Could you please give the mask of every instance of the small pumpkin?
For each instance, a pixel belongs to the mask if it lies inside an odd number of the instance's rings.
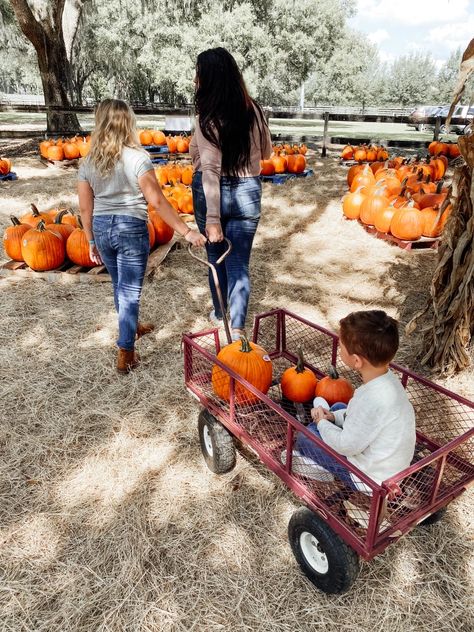
[[[360,213],[360,209],[362,204],[366,198],[366,195],[362,192],[361,187],[355,191],[351,193],[346,194],[343,199],[343,214],[349,219],[359,219]]]
[[[354,150],[353,146],[349,145],[346,145],[343,149],[341,153],[341,158],[344,160],[350,160],[353,158],[354,154]]]
[[[241,340],[232,343],[224,347],[217,356],[218,360],[241,376],[263,393],[267,393],[272,381],[272,363],[265,349],[242,336]],[[214,365],[212,369],[212,388],[216,395],[226,401],[230,401],[230,387],[231,379],[229,374],[218,365]],[[239,383],[235,381],[235,404],[250,404],[258,402],[258,397]]]
[[[353,395],[354,390],[352,384],[347,379],[340,377],[335,367],[331,365],[328,375],[321,379],[317,384],[315,390],[315,395],[324,398],[330,406],[338,402],[340,402],[348,404]]]
[[[150,205],[148,205],[149,218],[153,224],[155,232],[155,245],[162,245],[168,243],[173,237],[174,233],[174,229],[169,226],[162,218],[156,209]],[[172,198],[168,198],[168,202],[177,210],[179,210],[179,203]]]
[[[170,136],[170,135],[166,137],[166,142],[168,149],[169,153],[176,153],[177,151],[177,142],[175,138],[175,137]]]
[[[13,215],[10,218],[13,225],[6,228],[4,232],[3,241],[5,252],[10,259],[17,261],[24,261],[21,252],[22,236],[31,229],[31,225],[22,223]]]
[[[32,228],[23,235],[21,246],[21,255],[26,264],[34,271],[45,271],[57,268],[64,262],[65,256],[65,246],[64,241],[60,235],[46,228],[45,222],[41,220],[36,228]]]
[[[58,144],[50,146],[47,150],[47,157],[49,160],[56,161],[60,161],[64,160],[64,153],[63,149],[62,144]]]
[[[153,143],[153,136],[152,132],[149,131],[151,130],[142,130],[139,134],[140,143],[145,146],[154,144]]]
[[[70,160],[79,158],[81,154],[78,145],[74,142],[68,142],[70,143],[65,143],[63,146],[64,158]]]
[[[164,133],[160,130],[157,130],[153,132],[152,137],[153,143],[158,146],[162,146],[166,145],[166,137]]]
[[[3,158],[5,159],[0,158],[0,174],[3,175],[7,175],[11,170],[11,162],[9,159]]]
[[[37,226],[40,221],[44,221],[46,225],[46,223],[51,223],[54,219],[54,215],[51,213],[46,211],[42,212],[39,211],[35,204],[30,204],[31,211],[21,216],[20,219],[21,223],[29,224],[33,228]]]
[[[89,253],[89,243],[83,228],[82,222],[79,216],[78,220],[79,226],[73,230],[66,242],[66,250],[68,258],[77,265],[85,267],[93,267],[97,265],[91,260]]]
[[[302,403],[309,401],[313,398],[316,386],[318,381],[313,371],[305,366],[302,350],[298,348],[298,360],[296,365],[285,370],[281,378],[280,384],[282,393],[284,397],[293,402]]]

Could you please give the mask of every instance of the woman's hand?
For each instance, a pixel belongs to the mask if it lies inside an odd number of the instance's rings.
[[[207,224],[206,227],[206,232],[208,239],[210,243],[215,243],[223,241],[224,237],[221,225],[219,224]]]
[[[89,244],[89,255],[91,260],[97,265],[102,265],[103,263],[96,245],[94,244]]]
[[[321,405],[316,408],[311,408],[311,417],[313,421],[317,423],[323,419],[334,422],[335,418],[332,412],[323,408]]]
[[[205,245],[206,241],[206,237],[196,230],[192,230],[185,235],[185,240],[190,243],[194,247],[201,247]]]

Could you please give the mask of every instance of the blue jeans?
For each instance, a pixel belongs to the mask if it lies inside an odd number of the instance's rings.
[[[325,451],[301,433],[297,433],[294,449],[303,455],[307,457],[328,471],[334,474],[344,483],[352,489],[357,489],[350,475],[349,471],[332,457],[329,453]],[[317,429],[317,425],[313,422],[307,426],[308,430],[325,443]],[[339,410],[347,408],[347,404],[337,403],[330,407],[331,411]]]
[[[261,206],[261,182],[259,177],[237,177],[223,176],[220,180],[221,208],[221,222],[223,233],[232,243],[232,251],[222,264],[216,267],[225,309],[230,306],[231,327],[239,329],[245,327],[250,291],[249,263],[253,241],[260,218]],[[192,188],[195,219],[201,233],[205,234],[207,206],[202,184],[202,172],[196,172],[193,177]],[[206,244],[209,263],[215,263],[225,250],[227,246],[225,242]],[[209,282],[215,314],[217,318],[223,318],[211,272],[209,274]]]
[[[149,252],[149,236],[146,221],[131,216],[115,215],[99,215],[93,217],[93,232],[95,241],[101,257],[112,279],[113,284],[115,308],[118,313],[119,328],[118,347],[127,350],[133,350],[135,341],[138,319],[140,298]]]

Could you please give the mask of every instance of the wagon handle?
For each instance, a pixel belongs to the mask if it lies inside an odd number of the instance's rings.
[[[209,267],[212,273],[213,278],[223,318],[226,335],[228,343],[232,344],[232,338],[222,296],[221,290],[215,265],[197,255],[192,250],[190,243],[188,246],[188,252],[193,258]],[[228,238],[224,238],[228,246],[226,250],[219,258],[216,262],[216,265],[222,263],[224,260],[230,253],[232,249],[232,244]]]

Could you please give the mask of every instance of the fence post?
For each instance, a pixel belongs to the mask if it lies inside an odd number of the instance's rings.
[[[323,158],[327,156],[327,144],[328,128],[329,116],[329,112],[325,112],[324,115],[324,122],[323,139],[323,143],[321,155]]]
[[[436,141],[439,139],[440,126],[441,122],[441,118],[438,116],[437,115],[435,124],[433,140]]]

